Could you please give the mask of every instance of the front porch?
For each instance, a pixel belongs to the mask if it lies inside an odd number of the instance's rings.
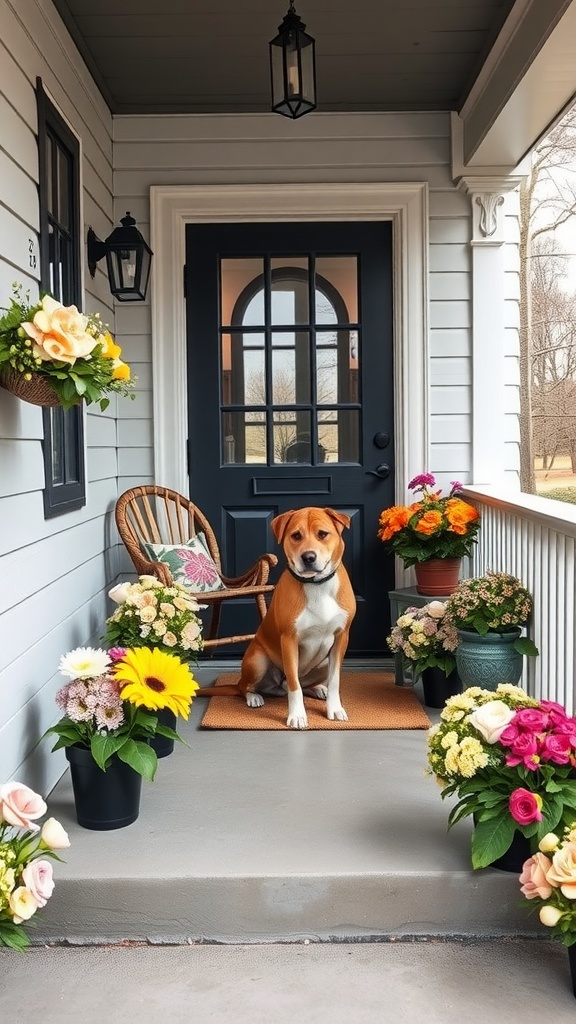
[[[155,783],[143,783],[140,819],[123,831],[88,832],[76,824],[68,772],[50,795],[49,808],[69,832],[72,845],[55,871],[56,890],[34,933],[34,942],[91,944],[137,940],[156,944],[400,940],[419,938],[542,936],[542,929],[519,903],[518,877],[495,869],[472,873],[469,854],[470,828],[466,821],[447,834],[448,804],[442,802],[434,780],[426,774],[426,731],[243,732],[202,730],[199,725],[207,700],[196,698],[190,721],[180,729],[188,745],[178,744],[171,756],[160,761]],[[197,672],[200,683],[209,684],[219,671],[217,665]],[[433,722],[440,712],[426,709]]]

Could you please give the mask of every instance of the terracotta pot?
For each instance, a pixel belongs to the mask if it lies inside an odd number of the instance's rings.
[[[453,593],[459,582],[461,563],[461,558],[433,559],[415,564],[414,569],[416,577],[416,587],[419,594],[427,595],[432,598],[439,597],[446,597]]]

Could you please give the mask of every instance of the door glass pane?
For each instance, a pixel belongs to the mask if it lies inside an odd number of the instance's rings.
[[[358,356],[358,331],[337,330],[332,332],[318,332],[316,350],[317,405],[331,404],[338,402],[350,402],[358,400],[357,386],[359,365]]]
[[[309,411],[275,411],[273,431],[274,439],[274,463],[311,463],[310,418]]]
[[[316,321],[320,326],[336,322],[345,323],[358,323],[358,261],[355,255],[334,257],[317,257],[316,264],[316,287],[315,291],[316,309]],[[322,290],[321,279],[328,283],[343,300],[345,312],[344,320],[340,314],[344,311],[337,310]]]
[[[262,405],[266,403],[265,375],[265,345],[264,334],[222,334],[221,349],[221,391],[223,404]]]
[[[285,326],[308,323],[310,319],[309,300],[309,282],[308,259],[304,257],[286,257],[271,259],[271,273],[272,277],[271,292],[271,321],[273,326]]]
[[[247,411],[245,412],[223,412],[222,417],[222,461],[223,465],[240,464],[267,464],[266,412]]]
[[[310,337],[307,331],[293,332],[273,332],[272,337],[272,400],[275,405],[299,403],[309,403],[311,399],[310,374]]]
[[[238,259],[228,258],[220,260],[220,282],[221,324],[225,327],[232,325],[232,315],[234,308],[245,289],[259,279],[263,282],[264,266],[263,258],[254,258]],[[264,293],[261,286],[243,309],[242,323],[248,326],[264,326],[265,319],[264,312]]]
[[[359,425],[360,427],[359,410],[320,410],[318,414],[318,425],[319,461],[332,462],[345,462],[360,463]]]

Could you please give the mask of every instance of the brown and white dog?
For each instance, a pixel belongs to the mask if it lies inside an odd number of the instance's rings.
[[[241,694],[250,707],[260,707],[264,702],[262,694],[288,694],[288,728],[305,729],[308,722],[302,693],[326,700],[327,719],[346,721],[347,715],[340,700],[340,672],[348,643],[350,626],[356,612],[356,602],[348,574],[342,563],[344,548],[342,533],[350,524],[349,517],[330,508],[307,507],[282,513],[271,522],[272,529],[286,556],[287,565],[276,586],[267,612],[243,657],[239,682],[236,687],[220,686],[199,689],[198,695]]]

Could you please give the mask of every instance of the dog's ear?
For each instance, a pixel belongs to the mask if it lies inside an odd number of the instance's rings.
[[[325,508],[324,511],[334,522],[339,533],[341,534],[344,528],[349,528],[350,524],[350,517],[347,515],[330,508]]]
[[[279,544],[282,544],[283,539],[290,520],[294,514],[294,510],[290,510],[279,515],[272,520],[271,525],[272,530],[276,539]]]

